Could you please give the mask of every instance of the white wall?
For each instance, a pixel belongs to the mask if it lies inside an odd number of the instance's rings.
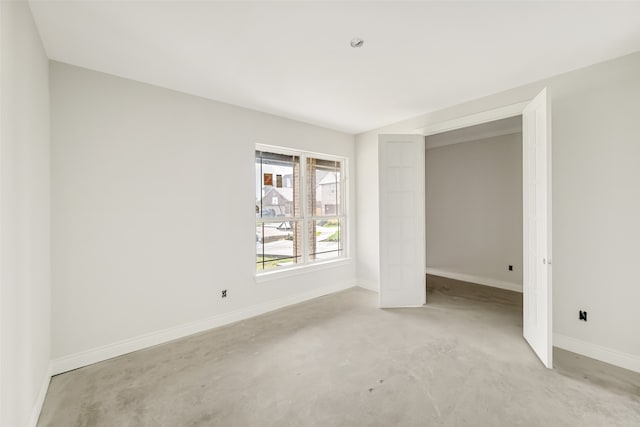
[[[636,309],[640,296],[637,276],[638,252],[637,243],[640,239],[640,199],[637,195],[640,181],[640,122],[638,118],[638,100],[640,96],[640,53],[631,55],[411,119],[406,121],[358,135],[356,139],[358,181],[357,190],[359,194],[377,195],[377,133],[409,130],[530,99],[546,85],[550,88],[553,105],[553,180],[553,259],[554,345],[583,353],[640,371],[640,311]],[[358,210],[358,277],[375,284],[379,283],[378,258],[378,209],[375,197]],[[585,323],[577,320],[580,308],[589,311],[589,321]]]
[[[427,267],[435,274],[448,274],[459,277],[470,276],[469,280],[515,290],[522,290],[522,133],[516,133],[439,147],[426,150],[426,235]],[[513,265],[513,271],[508,270],[509,265]],[[426,137],[427,142],[434,137]]]
[[[59,371],[208,327],[261,310],[255,307],[277,306],[279,302],[294,302],[299,295],[314,295],[355,284],[355,262],[342,263],[331,268],[261,283],[255,283],[255,182],[254,149],[257,142],[347,157],[351,168],[354,163],[354,136],[235,107],[52,61],[51,68],[52,123],[53,343],[54,371]],[[349,242],[355,242],[354,227],[350,227]],[[354,195],[353,179],[348,181],[349,194]],[[221,300],[221,289],[228,289],[228,298]],[[355,200],[351,197],[351,212],[355,213]]]
[[[50,192],[48,63],[27,3],[2,1],[0,5],[0,231],[0,425],[16,427],[35,425],[49,380],[50,340],[50,283],[49,196]]]

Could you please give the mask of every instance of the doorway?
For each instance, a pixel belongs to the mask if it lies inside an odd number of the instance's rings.
[[[546,90],[544,89],[530,101],[435,124],[401,134],[379,135],[379,156],[378,160],[380,223],[380,284],[379,307],[405,307],[425,304],[426,298],[424,279],[426,270],[425,201],[424,181],[425,177],[425,137],[431,135],[521,115],[523,135],[522,155],[523,223],[522,229],[523,271],[523,336],[546,367],[552,368],[551,213],[551,104]]]
[[[523,263],[522,166],[522,115],[508,118],[436,134],[425,137],[426,290],[428,307],[448,312],[452,317],[474,318],[474,324],[484,329],[502,330],[503,325],[510,325],[503,338],[515,346],[523,333],[522,267]]]
[[[522,116],[508,118],[427,136],[425,142],[426,274],[522,293],[523,254],[522,175]]]

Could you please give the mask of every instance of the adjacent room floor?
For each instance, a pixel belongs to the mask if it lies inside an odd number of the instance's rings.
[[[511,292],[429,277],[428,305],[422,308],[383,310],[377,308],[377,294],[361,289],[353,289],[306,302],[242,322],[82,368],[53,378],[38,426],[419,426],[640,426],[640,375],[556,350],[557,370],[545,369],[522,338],[521,295]]]

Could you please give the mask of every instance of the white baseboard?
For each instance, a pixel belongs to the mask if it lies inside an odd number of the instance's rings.
[[[303,293],[290,296],[217,315],[198,321],[142,335],[59,358],[52,361],[52,374],[55,375],[132,352],[218,327],[253,317],[294,304],[354,287],[356,285],[355,280],[341,284],[323,287]]]
[[[27,427],[36,427],[40,414],[42,410],[45,398],[49,387],[52,374],[52,364],[50,363],[44,377],[36,400],[33,407],[31,414],[27,423]]]
[[[374,281],[364,280],[358,280],[357,282],[357,286],[361,287],[368,290],[373,291],[377,293],[379,292],[379,285],[378,283]]]
[[[451,272],[443,270],[431,268],[426,268],[426,274],[444,277],[452,279],[498,288],[522,293],[522,285],[515,283],[493,279],[459,273]]]
[[[627,353],[584,341],[571,337],[556,333],[553,334],[553,345],[556,347],[613,365],[636,372],[640,373],[640,356]]]

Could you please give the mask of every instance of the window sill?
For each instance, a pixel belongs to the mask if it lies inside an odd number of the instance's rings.
[[[340,259],[324,261],[301,266],[291,267],[283,269],[261,273],[255,275],[255,282],[258,283],[269,282],[283,278],[305,274],[316,271],[338,267],[351,264],[351,258],[340,258]]]

